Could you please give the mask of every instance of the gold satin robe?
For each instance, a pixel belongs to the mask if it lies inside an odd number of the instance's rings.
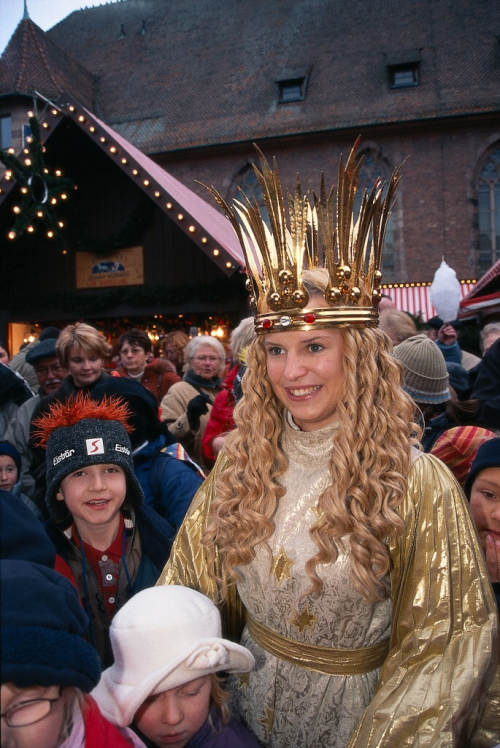
[[[367,603],[351,582],[348,542],[335,563],[319,567],[324,586],[319,598],[308,597],[296,603],[310,583],[303,565],[316,550],[307,530],[314,521],[318,494],[329,484],[328,462],[336,424],[314,432],[295,431],[285,422],[282,446],[291,466],[281,480],[286,489],[273,520],[276,528],[268,543],[258,546],[254,562],[238,569],[242,577],[222,608],[225,635],[248,647],[257,659],[253,673],[230,678],[234,711],[264,745],[274,748],[346,748],[468,746],[490,748],[500,741],[500,715],[497,684],[490,685],[498,654],[496,649],[497,611],[477,536],[460,489],[442,463],[428,455],[418,455],[410,472],[406,496],[398,511],[405,519],[405,535],[388,540],[393,564],[390,599],[374,604]],[[259,623],[295,641],[340,649],[372,646],[390,637],[390,652],[382,667],[364,675],[330,676],[279,659],[254,642],[244,624],[246,611]],[[214,599],[218,590],[208,576],[205,551],[200,543],[223,459],[218,464],[193,501],[158,584],[179,584],[194,588]]]

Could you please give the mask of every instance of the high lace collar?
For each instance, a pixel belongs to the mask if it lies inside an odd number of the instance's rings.
[[[289,460],[293,460],[302,464],[310,465],[313,461],[316,465],[323,461],[328,462],[333,445],[335,436],[339,429],[339,421],[334,421],[326,426],[316,430],[304,432],[299,429],[293,421],[290,412],[285,409],[283,419],[282,447]]]

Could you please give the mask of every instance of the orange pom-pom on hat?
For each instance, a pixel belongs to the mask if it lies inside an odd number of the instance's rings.
[[[127,422],[130,412],[124,402],[114,397],[106,398],[99,402],[93,401],[90,396],[81,393],[64,403],[54,403],[47,414],[33,422],[36,429],[35,436],[40,446],[45,446],[47,451],[47,483],[46,504],[53,519],[57,522],[63,522],[70,518],[65,502],[57,500],[56,495],[64,478],[73,472],[87,466],[97,464],[111,464],[120,466],[124,471],[127,478],[127,493],[125,505],[138,507],[144,500],[142,489],[135,475],[130,441],[127,431],[133,430]]]
[[[75,396],[70,398],[65,402],[56,402],[50,406],[49,412],[42,415],[32,423],[36,428],[33,435],[36,445],[46,449],[49,437],[54,430],[61,427],[73,426],[83,419],[93,419],[107,421],[120,421],[128,433],[133,430],[127,420],[132,414],[124,401],[116,397],[105,397],[99,402],[92,400],[89,395],[80,392]]]

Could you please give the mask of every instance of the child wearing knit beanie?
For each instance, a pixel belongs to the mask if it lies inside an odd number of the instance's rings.
[[[129,413],[125,405],[115,398],[108,398],[96,404],[89,396],[80,393],[70,400],[53,404],[48,413],[35,421],[40,446],[46,447],[47,469],[47,487],[46,502],[51,518],[46,524],[46,529],[59,555],[56,568],[76,584],[84,608],[90,618],[89,639],[98,651],[104,668],[113,662],[109,636],[109,627],[114,615],[127,600],[141,590],[154,585],[169,554],[173,533],[171,525],[153,510],[143,505],[143,493],[134,471],[127,422]]]
[[[254,666],[254,657],[245,647],[222,638],[220,614],[213,602],[197,591],[185,587],[172,585],[152,588],[139,593],[118,612],[111,626],[111,638],[116,663],[105,671],[93,695],[105,716],[114,724],[122,727],[133,724],[149,748],[217,748],[258,748],[259,744],[254,737],[230,716],[226,702],[228,698],[216,675],[220,672],[237,673],[241,683],[245,683],[245,676]]]
[[[98,682],[100,675],[100,663],[96,652],[83,638],[88,622],[73,585],[52,569],[28,561],[7,559],[0,561],[0,589],[2,599],[0,637],[1,678],[1,732],[3,748],[129,748],[133,746],[139,748],[144,744],[130,731],[117,729],[104,718],[93,698],[87,695]]]
[[[480,446],[473,461],[463,490],[470,502],[471,511],[485,556],[489,576],[493,586],[500,611],[500,438],[496,437],[487,441]]]
[[[20,480],[21,468],[21,456],[16,447],[6,441],[0,441],[0,489],[13,493],[30,509],[39,520],[43,520],[43,516],[41,512],[33,501],[21,491],[21,484]]]

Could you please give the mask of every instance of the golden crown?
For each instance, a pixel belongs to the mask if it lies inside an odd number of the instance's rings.
[[[333,186],[328,195],[322,173],[319,197],[313,192],[313,207],[311,203],[309,191],[303,196],[298,175],[294,195],[288,192],[289,228],[286,219],[285,202],[275,158],[272,169],[258,148],[261,170],[253,166],[263,195],[268,221],[263,216],[255,199],[251,201],[242,193],[244,202],[234,199],[232,209],[214,188],[207,187],[230,221],[241,245],[246,259],[248,276],[246,286],[251,295],[250,303],[258,312],[255,321],[256,333],[326,327],[362,326],[371,327],[378,325],[378,305],[380,298],[382,252],[387,224],[400,176],[400,168],[393,172],[384,198],[385,183],[378,179],[370,192],[364,191],[356,221],[353,214],[356,190],[363,159],[356,160],[358,138],[345,165],[341,156],[335,207]],[[308,308],[309,294],[303,283],[302,272],[304,265],[310,268],[323,267],[328,270],[329,280],[324,296],[327,306],[319,308]]]

